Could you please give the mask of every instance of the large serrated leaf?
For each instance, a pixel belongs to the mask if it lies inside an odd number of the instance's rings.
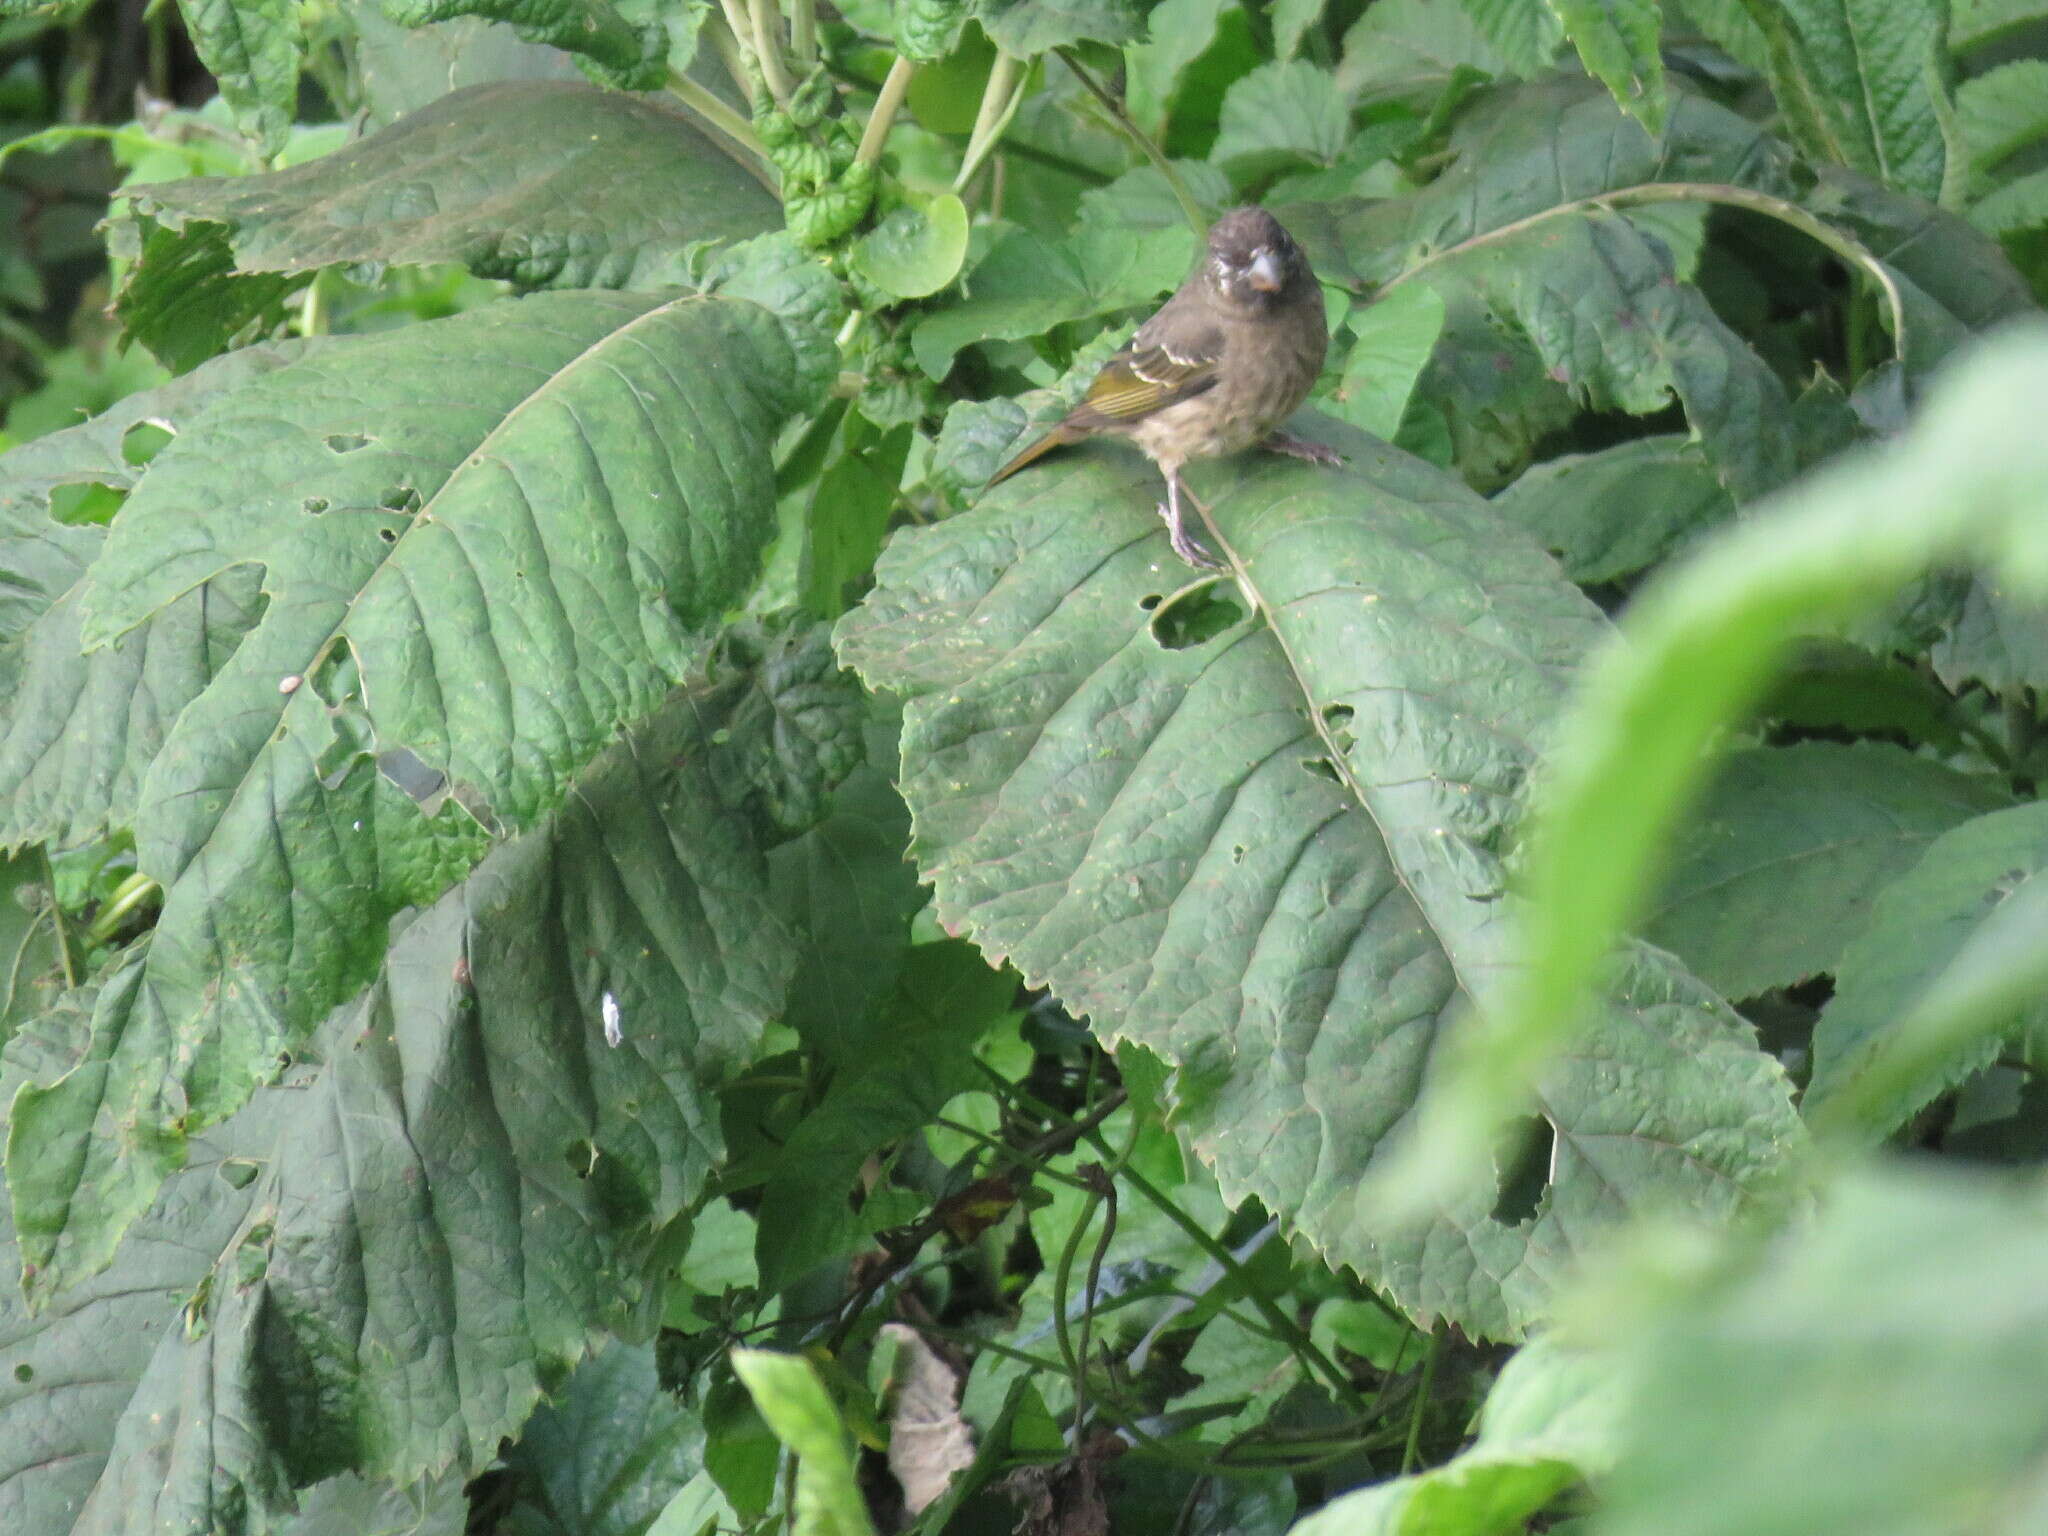
[[[596,1330],[640,1327],[655,1296],[663,1227],[698,1197],[722,1146],[714,1092],[754,1050],[796,963],[792,940],[771,912],[764,861],[711,783],[714,718],[683,695],[595,763],[544,826],[500,849],[398,936],[374,985],[325,1021],[290,1077],[193,1145],[194,1161],[169,1179],[106,1271],[29,1318],[12,1286],[0,1292],[0,1444],[31,1453],[0,1461],[0,1508],[77,1512],[79,1534],[266,1528],[292,1490],[351,1467],[401,1484],[451,1465],[468,1475],[493,1459],[554,1377],[587,1350]],[[67,1042],[57,1030],[7,1051],[7,1080],[46,1073]],[[73,1529],[42,1518],[19,1529]]]
[[[317,160],[269,174],[156,183],[130,190],[129,203],[136,217],[195,239],[225,235],[239,273],[297,273],[353,263],[460,263],[481,276],[506,279],[528,288],[653,288],[677,283],[685,249],[695,242],[753,236],[781,225],[778,201],[684,118],[647,98],[565,82],[507,81],[453,91],[388,128]],[[151,262],[166,259],[152,249],[123,294],[131,304],[152,282]]]
[[[975,14],[991,40],[1004,51],[1024,59],[1051,49],[1085,41],[1119,44],[1133,41],[1143,36],[1148,0],[980,0]]]
[[[98,524],[66,525],[51,516],[52,500],[73,488],[102,486],[125,494],[146,470],[123,447],[137,429],[178,431],[218,395],[305,354],[314,343],[288,343],[236,352],[165,386],[130,396],[99,417],[17,449],[0,461],[0,846],[53,839],[62,846],[132,822],[138,785],[176,716],[203,688],[255,619],[256,573],[232,571],[176,599],[132,636],[87,656],[78,638],[77,591],[107,534]]]
[[[1469,1186],[1408,1224],[1365,1224],[1356,1193],[1408,1109],[1448,1018],[1499,981],[1508,927],[1502,852],[1526,773],[1580,655],[1605,626],[1552,564],[1453,481],[1389,449],[1359,446],[1347,473],[1248,462],[1195,478],[1262,618],[1188,573],[1166,550],[1143,464],[1099,451],[1020,478],[960,518],[895,539],[878,567],[878,588],[838,631],[842,654],[872,685],[906,695],[903,789],[914,816],[916,858],[936,887],[939,915],[1053,990],[1108,1039],[1141,1042],[1175,1065],[1176,1121],[1235,1201],[1256,1194],[1336,1261],[1353,1265],[1415,1312],[1446,1314],[1477,1333],[1512,1334],[1541,1314],[1554,1272],[1598,1221],[1645,1199],[1733,1209],[1797,1134],[1782,1077],[1727,1008],[1667,959],[1642,951],[1614,972],[1587,1048],[1544,1083],[1538,1107],[1553,1137],[1549,1185],[1532,1213],[1496,1213],[1497,1189]]]
[[[180,1156],[184,1136],[233,1110],[376,965],[390,914],[438,894],[482,853],[483,829],[531,825],[620,726],[654,709],[698,654],[692,633],[739,597],[773,528],[772,434],[804,393],[782,323],[750,303],[564,293],[385,334],[342,340],[227,397],[159,454],[125,508],[80,597],[85,645],[114,643],[200,585],[238,567],[262,566],[266,613],[168,735],[143,784],[135,826],[140,866],[165,887],[165,906],[146,957],[101,995],[89,1047],[61,1082],[24,1088],[13,1104],[12,1145],[44,1149],[32,1162],[10,1161],[16,1218],[42,1294],[95,1268]]]

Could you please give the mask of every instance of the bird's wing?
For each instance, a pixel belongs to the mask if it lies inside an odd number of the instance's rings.
[[[1129,425],[1166,407],[1202,393],[1216,384],[1224,345],[1223,331],[1212,323],[1196,322],[1191,316],[1173,314],[1171,304],[1139,330],[1129,343],[1110,358],[1066,423],[1086,431]]]

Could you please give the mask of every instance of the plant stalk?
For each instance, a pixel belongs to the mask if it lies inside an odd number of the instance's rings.
[[[777,104],[786,109],[790,101],[792,84],[778,44],[777,33],[781,17],[774,0],[748,0],[753,47],[764,81]]]
[[[1118,126],[1139,148],[1162,175],[1198,238],[1206,234],[1207,225],[1200,209],[1160,148],[1129,114],[1121,102],[1088,72],[1075,58],[1069,49],[1063,47],[1055,50],[1066,65],[1106,110]]]
[[[870,166],[878,163],[891,126],[907,95],[908,88],[917,67],[912,61],[899,55],[894,61],[881,87],[856,151],[855,163]]]
[[[788,0],[788,15],[792,55],[800,72],[807,75],[817,64],[819,54],[816,35],[816,18],[813,0]]]
[[[984,88],[976,121],[972,130],[961,168],[953,184],[955,194],[963,192],[995,146],[1021,103],[1026,72],[1017,58],[999,49]]]
[[[702,85],[677,72],[670,72],[669,88],[681,103],[722,139],[729,155],[771,192],[779,194],[779,186],[767,160],[766,151],[746,119]]]

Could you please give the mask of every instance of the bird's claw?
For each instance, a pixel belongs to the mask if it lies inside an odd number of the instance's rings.
[[[1335,466],[1345,463],[1343,455],[1327,445],[1288,433],[1276,431],[1267,437],[1262,446],[1269,450],[1318,464]]]
[[[1170,545],[1175,555],[1189,565],[1198,569],[1219,571],[1227,568],[1191,534],[1169,503],[1162,502],[1155,509],[1168,528]]]

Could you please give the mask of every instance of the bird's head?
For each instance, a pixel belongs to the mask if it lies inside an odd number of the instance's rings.
[[[1264,209],[1246,207],[1225,212],[1209,230],[1203,270],[1204,281],[1224,304],[1244,311],[1259,312],[1285,303],[1314,281],[1305,254],[1283,226]]]

